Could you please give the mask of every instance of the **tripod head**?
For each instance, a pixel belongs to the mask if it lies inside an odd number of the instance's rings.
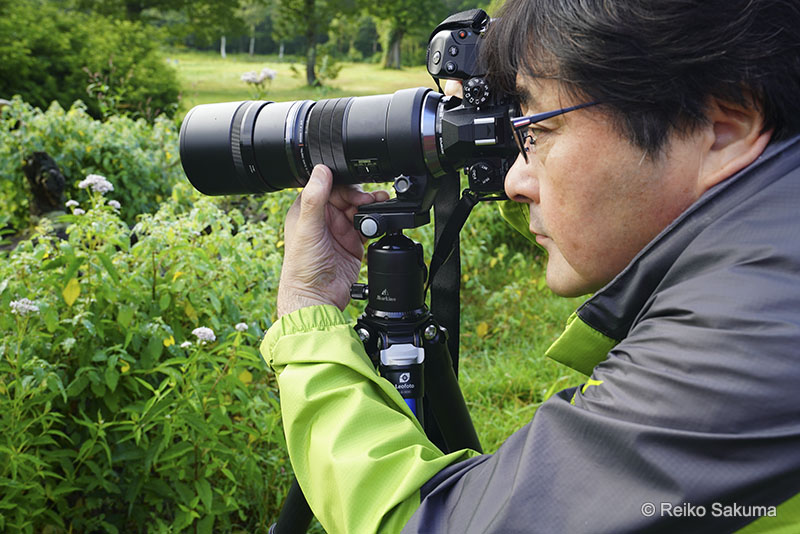
[[[383,234],[421,226],[430,223],[430,211],[439,188],[438,180],[429,175],[412,176],[400,175],[394,179],[394,188],[397,194],[396,198],[381,202],[360,206],[354,218],[354,225],[365,238],[375,238]]]

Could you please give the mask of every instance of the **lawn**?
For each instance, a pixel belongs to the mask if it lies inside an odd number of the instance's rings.
[[[245,54],[228,55],[225,60],[215,53],[188,52],[170,55],[170,59],[177,60],[176,68],[183,88],[181,108],[184,112],[198,104],[254,99],[257,95],[253,88],[239,78],[247,71],[258,71],[266,67],[276,71],[277,75],[268,90],[266,98],[275,101],[286,101],[306,99],[316,100],[327,98],[391,93],[399,89],[409,87],[435,87],[434,82],[423,66],[394,70],[384,69],[377,65],[364,63],[344,63],[340,75],[325,88],[310,88],[305,83],[305,64],[280,61],[274,56],[249,56]]]
[[[536,247],[497,220],[498,216],[492,205],[478,205],[462,233],[462,260],[464,275],[462,290],[461,385],[486,452],[493,452],[506,437],[529,421],[538,406],[551,395],[561,389],[581,383],[582,375],[544,358],[544,352],[560,333],[569,314],[580,304],[581,300],[555,297],[544,284],[543,258]],[[196,104],[253,99],[253,91],[240,78],[242,73],[268,67],[278,72],[266,98],[277,101],[328,98],[390,93],[402,88],[420,86],[435,87],[424,66],[394,71],[372,64],[345,63],[338,77],[326,88],[308,88],[304,80],[304,65],[278,62],[276,57],[230,55],[225,60],[213,53],[193,53],[173,54],[184,90],[181,108],[186,111]],[[414,237],[423,242],[429,255],[432,251],[423,234]]]

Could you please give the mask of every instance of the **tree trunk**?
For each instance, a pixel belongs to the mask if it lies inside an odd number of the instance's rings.
[[[279,60],[282,62],[284,58],[284,54],[285,46],[283,42],[281,42],[279,46]]]
[[[251,57],[254,55],[255,41],[255,25],[251,24],[250,27],[250,37],[249,50],[249,54]]]
[[[316,54],[316,40],[315,7],[315,0],[304,0],[305,11],[308,22],[306,29],[306,71],[307,83],[310,87],[319,85],[315,72]]]
[[[307,84],[310,86],[315,86],[320,85],[316,77],[315,69],[316,57],[316,47],[313,39],[308,46],[306,65],[306,70]]]
[[[226,36],[223,35],[221,38],[220,45],[220,52],[222,59],[226,58]]]
[[[404,33],[402,29],[397,28],[393,28],[390,30],[389,41],[389,45],[385,51],[384,68],[401,69],[402,65],[401,58],[401,44]]]

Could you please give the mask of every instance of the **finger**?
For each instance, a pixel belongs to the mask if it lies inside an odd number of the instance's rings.
[[[300,194],[300,211],[299,218],[304,224],[324,225],[325,219],[325,209],[331,194],[332,184],[332,173],[325,165],[316,165],[312,171],[311,175],[308,182]]]
[[[369,193],[364,192],[353,186],[345,185],[347,186],[334,186],[330,199],[331,204],[343,211],[347,210],[352,206],[359,206],[365,204],[375,202],[374,197]]]
[[[384,202],[390,199],[390,193],[386,191],[382,190],[377,191],[372,193],[375,202]]]
[[[461,81],[458,80],[448,79],[445,84],[444,90],[444,94],[451,96],[456,96],[463,99],[463,89]]]

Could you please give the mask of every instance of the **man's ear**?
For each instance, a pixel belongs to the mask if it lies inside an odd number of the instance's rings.
[[[707,109],[709,124],[708,148],[704,158],[698,183],[700,194],[728,178],[752,163],[765,149],[772,135],[772,130],[763,131],[763,116],[754,104],[748,107],[712,98]]]

